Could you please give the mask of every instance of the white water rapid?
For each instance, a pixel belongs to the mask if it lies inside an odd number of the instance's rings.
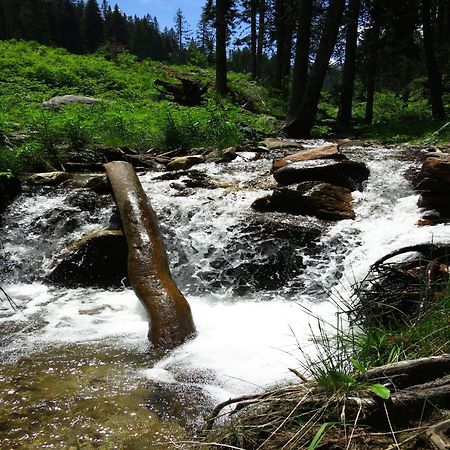
[[[265,222],[249,208],[254,200],[268,193],[273,182],[269,172],[271,162],[268,158],[250,162],[247,154],[228,164],[205,164],[195,167],[219,186],[214,189],[186,187],[183,177],[177,180],[159,180],[161,173],[147,173],[139,177],[158,215],[168,249],[173,275],[191,305],[198,333],[196,337],[159,360],[154,360],[147,338],[147,320],[143,309],[131,289],[103,290],[96,288],[62,289],[42,282],[41,277],[48,269],[54,256],[69,242],[89,231],[107,225],[113,207],[109,201],[97,200],[88,208],[79,206],[83,192],[59,188],[25,192],[8,209],[4,216],[0,234],[2,258],[0,284],[20,309],[12,310],[7,303],[0,303],[0,327],[8,332],[2,334],[2,364],[11,364],[46,349],[82,344],[106,346],[142,356],[135,368],[136,376],[158,386],[160,392],[197,392],[202,401],[212,404],[236,395],[254,392],[294,376],[287,369],[297,367],[303,351],[309,351],[310,320],[304,308],[333,322],[336,310],[325,293],[332,291],[339,296],[350,296],[351,284],[363,278],[374,261],[393,250],[413,243],[450,241],[450,226],[417,227],[416,223],[420,216],[416,194],[403,175],[416,157],[408,150],[352,147],[343,151],[353,159],[367,162],[371,175],[363,191],[353,193],[356,219],[342,221],[326,227],[315,244],[301,234],[302,226],[298,220],[277,214],[275,222]],[[310,228],[317,231],[322,226],[318,221],[308,220]]]

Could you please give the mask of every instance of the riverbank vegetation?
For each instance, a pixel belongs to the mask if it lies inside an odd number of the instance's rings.
[[[223,99],[213,90],[214,70],[192,66],[170,66],[154,61],[139,61],[130,53],[124,52],[111,59],[107,54],[75,55],[63,50],[23,41],[0,41],[0,68],[2,88],[0,92],[0,130],[2,135],[0,161],[0,170],[18,173],[48,168],[57,161],[63,161],[68,152],[76,151],[85,156],[95,147],[123,147],[142,153],[161,154],[171,150],[188,151],[197,147],[226,148],[248,140],[256,142],[264,135],[272,135],[280,131],[284,112],[282,99],[277,92],[252,81],[249,75],[233,73],[229,75],[229,95]],[[363,124],[363,105],[355,104],[355,126],[352,134],[363,139],[391,143],[409,142],[431,144],[448,142],[450,133],[446,120],[435,121],[430,117],[426,100],[417,95],[417,100],[406,105],[394,92],[385,91],[376,95],[374,106],[375,122],[370,126]],[[186,106],[176,103],[172,97],[161,92],[155,80],[179,86],[184,78],[205,87],[205,93],[197,106]],[[335,135],[333,121],[339,111],[331,93],[324,93],[320,108],[322,116],[313,129],[313,135],[327,138]],[[98,98],[99,102],[92,105],[74,104],[53,108],[43,106],[43,102],[55,96],[67,94],[81,95]]]
[[[319,331],[310,337],[316,355],[312,360],[307,353],[299,369],[290,369],[300,378],[298,383],[267,391],[261,394],[231,399],[218,406],[208,420],[204,440],[211,448],[260,449],[327,449],[340,450],[411,449],[432,450],[446,447],[434,447],[435,425],[444,423],[442,437],[448,428],[450,388],[448,383],[450,363],[450,285],[447,278],[432,296],[424,285],[414,287],[421,289],[420,306],[412,315],[391,304],[392,296],[384,291],[384,304],[377,302],[369,309],[364,298],[366,286],[362,283],[357,285],[352,303],[336,300],[339,312],[334,323],[325,323],[322,319],[313,317]],[[444,258],[448,269],[449,251]],[[386,322],[386,314],[395,319]],[[377,309],[378,315],[371,314]]]

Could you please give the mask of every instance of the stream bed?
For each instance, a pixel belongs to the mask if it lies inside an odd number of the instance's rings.
[[[0,285],[19,307],[14,311],[6,301],[0,302],[0,449],[49,448],[154,449],[189,448],[176,443],[195,438],[195,430],[214,405],[233,396],[258,392],[269,386],[296,380],[289,368],[298,368],[306,354],[315,355],[310,335],[316,324],[310,313],[333,323],[337,310],[336,299],[349,300],[353,284],[365,276],[371,264],[392,250],[416,243],[450,241],[450,226],[418,227],[417,196],[404,174],[421,152],[397,148],[347,147],[343,153],[368,165],[371,174],[362,192],[353,192],[356,219],[327,224],[307,217],[295,218],[282,214],[262,214],[251,211],[251,202],[271,191],[275,184],[270,173],[271,159],[250,160],[252,155],[243,154],[232,163],[195,166],[213,186],[195,187],[186,175],[176,179],[161,179],[161,172],[140,174],[140,179],[159,217],[175,281],[190,303],[198,336],[162,357],[155,355],[147,339],[148,323],[144,310],[131,289],[69,288],[56,287],[42,281],[56,255],[74,240],[88,232],[107,226],[114,208],[108,196],[92,199],[83,189],[41,188],[28,190],[12,203],[1,219]],[[316,146],[323,142],[305,141],[305,145]]]

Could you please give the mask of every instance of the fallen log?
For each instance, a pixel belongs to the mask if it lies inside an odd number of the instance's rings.
[[[421,358],[413,360],[402,361],[370,369],[364,374],[365,380],[372,382],[383,383],[387,381],[391,383],[397,388],[404,388],[421,384],[440,378],[444,377],[450,374],[450,353],[438,356]]]
[[[149,338],[157,348],[170,349],[182,343],[188,338],[196,333],[189,305],[173,280],[169,269],[166,251],[156,215],[130,163],[115,161],[105,165],[106,170],[120,214],[128,247],[128,275],[130,283],[137,296],[146,308],[150,318]]]

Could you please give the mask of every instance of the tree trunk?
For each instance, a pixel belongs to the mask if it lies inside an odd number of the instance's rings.
[[[330,0],[325,21],[324,28],[321,38],[313,70],[299,108],[293,120],[287,124],[284,130],[290,137],[304,137],[309,136],[316,116],[320,95],[330,60],[336,41],[345,5],[345,0]]]
[[[250,5],[250,17],[251,39],[251,47],[252,69],[252,78],[255,79],[257,78],[258,69],[257,66],[257,11],[257,0],[251,0]]]
[[[377,0],[375,0],[375,4],[372,11],[372,26],[368,33],[369,33],[368,37],[369,41],[368,46],[367,78],[366,97],[365,122],[371,124],[373,120],[373,110],[375,90],[376,78],[378,59],[378,52],[380,32],[380,25]]]
[[[309,63],[309,54],[311,34],[312,6],[312,0],[299,0],[298,5],[298,18],[297,37],[294,68],[293,71],[291,95],[288,108],[287,119],[288,122],[293,119],[300,105],[306,87]]]
[[[260,0],[259,4],[258,25],[258,37],[257,60],[257,77],[261,79],[262,71],[262,64],[263,54],[265,39],[265,20],[266,0]]]
[[[430,0],[421,0],[422,12],[423,34],[424,49],[430,93],[430,97],[433,119],[440,119],[445,117],[445,111],[442,99],[442,82],[433,47],[433,30],[431,25],[430,4]]]
[[[125,162],[115,161],[105,165],[106,170],[122,220],[124,232],[128,247],[128,274],[131,285],[137,296],[144,305],[150,317],[150,326],[149,337],[156,348],[169,349],[181,344],[196,332],[189,305],[171,277],[166,253],[162,236],[160,232],[156,215],[131,165]]]
[[[294,16],[292,4],[292,0],[276,0],[275,5],[275,18],[274,22],[275,26],[276,54],[276,61],[274,83],[275,88],[282,89],[289,74],[291,61],[292,38],[294,23]]]
[[[348,7],[348,19],[346,33],[345,62],[343,72],[343,78],[339,109],[337,118],[339,124],[345,127],[350,126],[352,115],[352,104],[354,92],[354,88],[356,61],[356,55],[358,31],[358,23],[360,7],[360,0],[350,0]]]
[[[215,86],[218,93],[223,96],[226,95],[228,90],[227,85],[227,69],[226,46],[227,33],[226,18],[226,0],[217,0],[216,5],[216,80]]]

